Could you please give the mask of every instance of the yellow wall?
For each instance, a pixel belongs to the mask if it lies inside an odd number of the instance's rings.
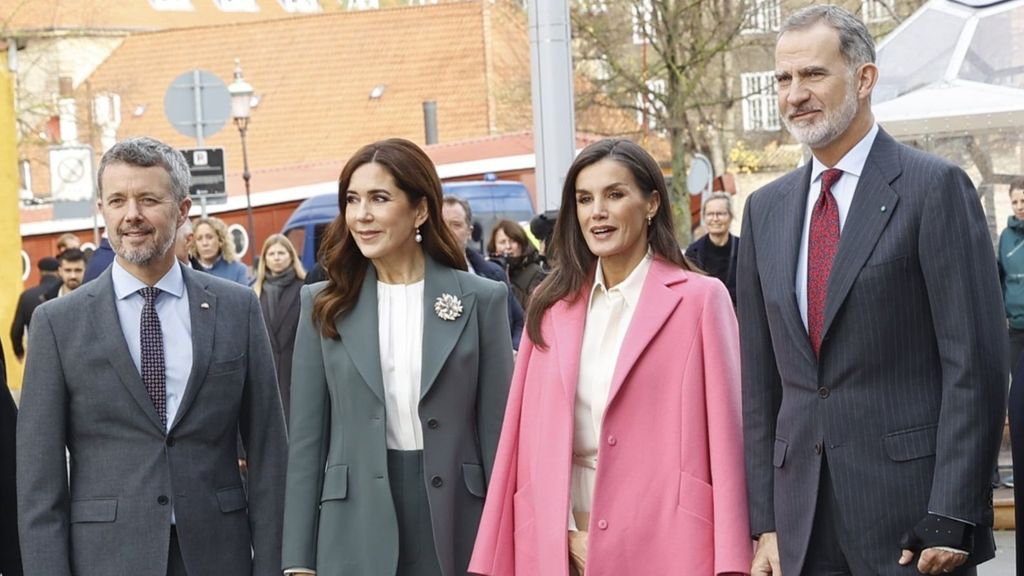
[[[0,336],[6,357],[8,384],[13,390],[20,390],[22,378],[22,364],[13,356],[10,338],[10,328],[18,298],[23,288],[21,279],[22,265],[20,254],[22,249],[19,223],[17,156],[12,75],[7,71],[6,58],[0,58]]]

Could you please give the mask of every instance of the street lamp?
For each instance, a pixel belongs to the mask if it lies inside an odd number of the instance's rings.
[[[250,173],[247,156],[246,136],[251,110],[251,98],[254,92],[252,86],[244,80],[240,64],[240,60],[235,58],[234,81],[227,87],[231,97],[232,118],[240,133],[243,158],[243,177],[245,188],[248,223],[248,247],[250,263],[255,266],[255,243],[253,214],[250,193]]]

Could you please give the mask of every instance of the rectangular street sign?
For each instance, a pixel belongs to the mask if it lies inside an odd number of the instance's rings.
[[[223,148],[198,148],[194,149],[181,149],[189,166],[192,180],[190,194],[194,201],[199,201],[201,197],[205,197],[207,204],[222,204],[227,202],[225,165]]]

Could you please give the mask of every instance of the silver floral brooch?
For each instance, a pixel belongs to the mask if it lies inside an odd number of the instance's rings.
[[[460,316],[463,310],[462,302],[456,297],[448,293],[444,293],[435,300],[434,309],[437,315],[442,319],[448,321],[453,321]]]

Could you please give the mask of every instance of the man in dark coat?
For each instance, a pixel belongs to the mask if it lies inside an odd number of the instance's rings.
[[[17,410],[7,385],[5,364],[2,343],[0,343],[0,576],[22,576],[22,571],[17,526],[15,476],[15,435]]]
[[[47,257],[41,259],[37,265],[41,276],[40,283],[36,286],[25,290],[19,297],[10,334],[15,356],[19,359],[23,359],[25,353],[23,340],[31,319],[34,310],[42,303],[58,296],[62,283],[58,272],[60,264],[56,258]]]
[[[466,254],[469,271],[491,280],[508,284],[508,278],[501,266],[489,261],[481,254],[469,248],[468,244],[472,234],[472,214],[470,206],[464,199],[449,195],[444,197],[443,212],[443,220],[463,246]],[[524,325],[525,314],[521,306],[510,288],[508,292],[508,312],[513,348],[518,350]]]

